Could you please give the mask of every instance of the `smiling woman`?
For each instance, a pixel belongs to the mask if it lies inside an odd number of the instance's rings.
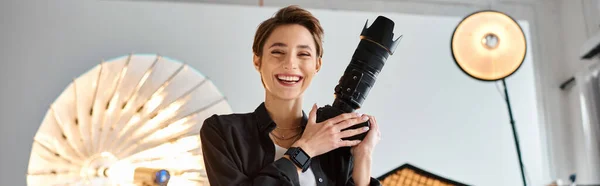
[[[222,115],[214,115],[205,120],[200,133],[206,170],[211,185],[380,185],[379,181],[371,177],[371,157],[380,135],[375,117],[353,113],[343,114],[320,123],[316,123],[316,103],[308,115],[302,110],[303,94],[321,67],[323,52],[322,44],[323,30],[318,20],[309,12],[297,6],[290,6],[279,10],[274,17],[268,19],[260,24],[255,35],[253,47],[253,63],[260,76],[265,92],[265,100],[253,112]],[[342,131],[342,130],[370,119],[372,130],[366,127]],[[350,141],[341,139],[367,132],[367,136],[361,141],[356,140]],[[340,147],[351,147],[351,151],[339,149]]]
[[[321,59],[319,55],[319,51],[315,51],[316,45],[311,36],[311,32],[302,25],[294,24],[289,24],[285,25],[281,25],[274,29],[271,35],[266,41],[264,46],[269,46],[260,53],[256,53],[254,57],[254,65],[260,73],[264,85],[268,92],[272,93],[275,97],[285,100],[290,100],[298,97],[304,92],[311,82],[313,77],[321,66]]]

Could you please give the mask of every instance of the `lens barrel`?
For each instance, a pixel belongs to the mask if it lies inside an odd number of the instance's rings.
[[[326,105],[317,110],[317,122],[321,122],[339,115],[343,113],[349,113],[361,108],[362,105],[376,81],[378,75],[383,68],[388,57],[393,54],[402,36],[393,41],[393,36],[394,22],[383,16],[378,16],[371,26],[367,28],[368,20],[365,24],[360,37],[361,39],[355,51],[349,64],[346,68],[338,83],[334,89],[335,98],[332,105]],[[362,140],[366,136],[367,132],[348,138],[343,140],[353,140],[357,139]],[[369,121],[355,125],[344,130],[359,128],[370,125]]]

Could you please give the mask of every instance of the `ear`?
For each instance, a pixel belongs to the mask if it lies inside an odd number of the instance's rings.
[[[256,70],[259,71],[261,65],[260,58],[261,57],[256,56],[258,55],[253,54],[253,63],[255,67]]]
[[[320,56],[317,60],[316,65],[316,72],[319,72],[321,68],[322,63],[322,59]]]

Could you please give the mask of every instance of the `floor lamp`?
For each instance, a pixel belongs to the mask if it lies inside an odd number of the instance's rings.
[[[504,88],[504,96],[507,106],[515,144],[519,162],[523,185],[527,186],[519,142],[512,111],[505,79],[518,70],[525,58],[527,49],[527,45],[525,36],[521,28],[515,20],[509,16],[501,12],[490,10],[485,10],[472,13],[464,18],[456,27],[451,40],[451,49],[454,60],[457,66],[466,74],[472,78],[486,82],[494,82],[500,80]]]

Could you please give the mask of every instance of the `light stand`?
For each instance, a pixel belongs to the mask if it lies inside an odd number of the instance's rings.
[[[504,77],[502,80],[501,79],[504,88],[505,100],[507,105],[510,121],[517,153],[518,157],[521,174],[522,179],[523,183],[524,186],[527,186],[523,162],[522,160],[522,156],[520,148],[520,143],[519,141],[516,127],[512,112],[510,101],[506,84]]]
[[[485,10],[472,13],[464,18],[457,26],[452,36],[451,43],[452,54],[455,62],[462,71],[469,76],[475,79],[487,82],[493,82],[501,80],[504,88],[504,96],[507,106],[519,163],[523,185],[527,186],[527,184],[519,141],[508,93],[508,89],[506,85],[505,79],[517,71],[520,67],[525,58],[527,47],[525,36],[521,28],[516,21],[509,16],[501,12],[490,10]]]

